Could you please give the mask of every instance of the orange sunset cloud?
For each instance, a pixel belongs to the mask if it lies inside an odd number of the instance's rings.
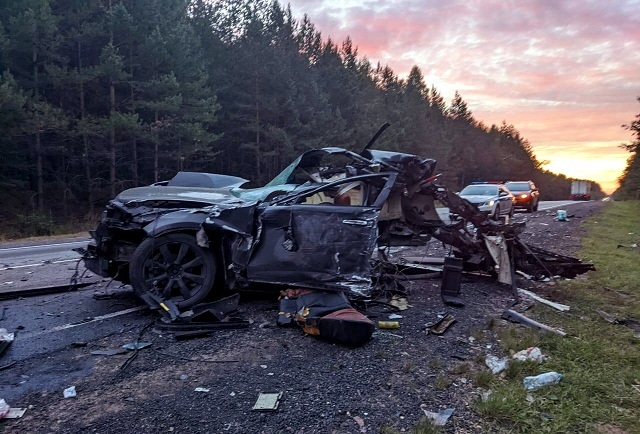
[[[300,17],[306,13],[324,37],[339,42],[350,36],[360,55],[365,56],[373,63],[387,64],[403,78],[414,64],[420,67],[429,86],[434,85],[449,102],[458,90],[476,119],[488,125],[506,122],[514,125],[529,142],[540,161],[548,161],[544,168],[574,177],[598,181],[606,192],[613,192],[629,155],[618,146],[632,140],[631,134],[621,126],[630,123],[640,110],[636,98],[640,93],[640,3],[632,0],[611,2],[536,0],[515,3],[493,0],[469,1],[404,0],[290,0],[294,16]]]

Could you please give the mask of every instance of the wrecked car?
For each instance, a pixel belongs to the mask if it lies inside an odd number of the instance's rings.
[[[366,292],[372,285],[372,256],[379,243],[394,245],[426,243],[433,229],[443,225],[435,210],[434,197],[418,186],[433,175],[436,161],[408,154],[371,150],[359,154],[340,148],[325,148],[306,152],[261,189],[242,189],[243,179],[213,174],[180,173],[169,182],[125,190],[108,204],[96,229],[90,233],[94,241],[84,256],[85,265],[95,273],[131,285],[139,295],[153,293],[172,301],[181,309],[200,303],[214,293],[221,294],[226,290],[239,290],[255,283],[361,293]]]
[[[384,128],[385,124],[360,154],[336,147],[306,151],[263,188],[244,189],[245,179],[224,175],[182,172],[169,181],[123,191],[107,205],[98,226],[91,234],[93,241],[82,254],[86,267],[95,273],[131,285],[137,294],[154,308],[175,307],[172,317],[210,298],[220,298],[226,292],[251,288],[299,288],[366,296],[386,275],[400,269],[386,258],[384,247],[422,245],[434,238],[449,246],[464,270],[493,275],[499,282],[515,285],[514,272],[518,270],[534,278],[559,276],[571,277],[594,268],[576,259],[554,254],[526,244],[517,238],[525,224],[492,220],[475,205],[438,184],[435,160],[403,153],[369,149]],[[436,200],[459,217],[452,223],[443,222],[436,211]],[[449,299],[455,299],[455,291],[446,293]]]

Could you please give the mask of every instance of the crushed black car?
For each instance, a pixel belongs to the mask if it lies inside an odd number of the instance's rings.
[[[87,268],[98,274],[132,285],[139,294],[153,292],[183,308],[202,302],[213,292],[242,289],[252,283],[261,283],[364,293],[372,286],[371,258],[378,243],[393,245],[423,243],[429,240],[432,230],[443,225],[435,211],[434,198],[423,190],[421,183],[433,176],[436,161],[406,154],[369,150],[360,155],[338,147],[307,151],[266,186],[258,189],[243,189],[238,186],[245,180],[209,174],[179,174],[168,183],[125,190],[109,203],[96,230],[90,233],[94,240],[84,258]]]

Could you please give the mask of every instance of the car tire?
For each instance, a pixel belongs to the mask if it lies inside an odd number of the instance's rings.
[[[129,269],[130,281],[135,292],[140,296],[150,291],[166,300],[171,300],[180,309],[188,308],[204,301],[212,290],[216,280],[217,268],[215,257],[211,251],[198,245],[195,236],[183,233],[173,233],[154,238],[146,238],[133,253]]]

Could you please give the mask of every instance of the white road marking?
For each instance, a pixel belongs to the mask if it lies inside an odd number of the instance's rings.
[[[50,261],[31,264],[20,265],[4,267],[5,268],[0,268],[0,271],[4,271],[16,269],[32,267],[41,266],[52,264],[56,264],[72,262],[77,262],[82,258],[78,258],[76,259],[63,260],[55,261]]]
[[[78,244],[85,245],[90,241],[88,238],[87,240],[81,241],[71,242],[52,244],[39,245],[8,248],[4,248],[0,249],[0,252],[5,252],[23,250],[35,249],[47,247],[54,247],[70,245],[74,245]]]
[[[66,324],[42,331],[22,334],[19,335],[20,339],[26,339],[35,337],[55,332],[69,329],[73,328],[116,317],[124,315],[149,308],[148,306],[140,306],[131,308],[116,312],[96,317],[91,320],[83,322]]]

